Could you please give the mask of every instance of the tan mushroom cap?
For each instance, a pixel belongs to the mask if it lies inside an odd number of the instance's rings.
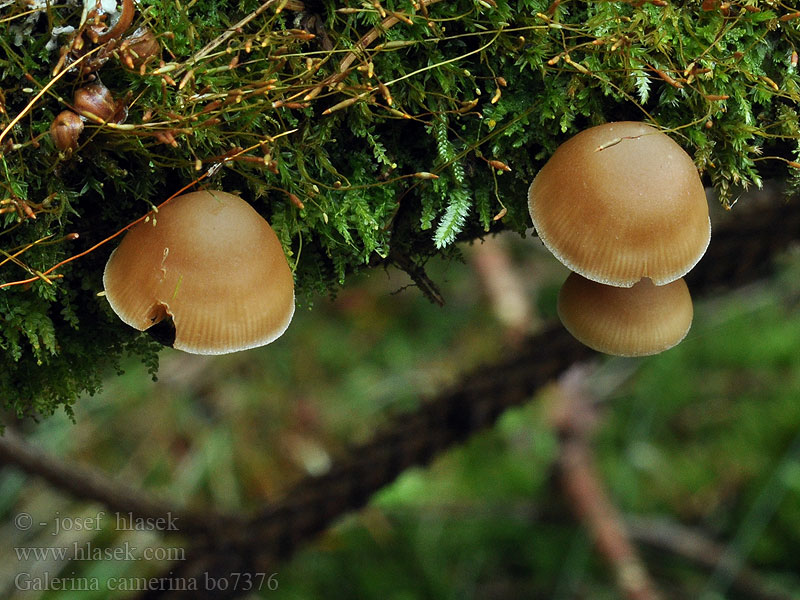
[[[155,221],[141,223],[131,229],[109,259],[103,277],[106,296],[114,312],[127,324],[139,330],[145,330],[166,317],[171,317],[175,328],[174,348],[197,354],[222,354],[256,347],[272,342],[286,330],[294,313],[294,289],[293,276],[278,238],[268,223],[246,202],[238,196],[219,191],[199,191],[176,197],[157,212]]]
[[[540,171],[529,188],[529,208],[533,223],[542,242],[566,266],[588,278],[609,285],[629,287],[645,276],[660,286],[683,276],[695,266],[705,252],[710,240],[710,220],[704,188],[691,157],[667,135],[648,125],[637,122],[618,122],[601,125],[582,131],[562,144]]]
[[[648,279],[643,279],[630,288],[609,286],[589,280],[573,272],[563,284],[558,297],[558,310],[559,316],[566,329],[583,344],[604,353],[621,356],[642,356],[656,354],[674,346],[684,339],[690,328],[693,316],[693,307],[691,297],[685,281],[681,278],[662,286],[656,286]]]

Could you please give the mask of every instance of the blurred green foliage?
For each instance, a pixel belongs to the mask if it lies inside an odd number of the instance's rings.
[[[382,6],[313,1],[300,13],[277,1],[258,14],[259,2],[143,0],[132,26],[149,26],[163,46],[163,68],[156,59],[142,69],[126,69],[112,52],[99,64],[103,50],[84,36],[84,50],[73,49],[63,27],[79,27],[82,6],[70,3],[29,10],[25,3],[9,3],[0,22],[1,127],[0,168],[4,212],[0,232],[0,285],[32,278],[28,286],[4,287],[0,293],[0,391],[4,404],[18,414],[47,415],[100,386],[99,373],[130,352],[156,369],[156,347],[118,322],[98,294],[108,246],[52,272],[50,283],[37,275],[123,228],[182,187],[205,175],[201,184],[241,192],[275,227],[293,266],[302,304],[340,288],[349,274],[380,264],[421,265],[433,254],[453,255],[453,242],[504,227],[522,234],[528,226],[525,190],[538,169],[562,140],[588,125],[619,119],[647,120],[660,126],[685,147],[724,203],[732,203],[732,185],[758,183],[766,170],[787,174],[785,162],[796,158],[798,131],[797,23],[782,3],[771,0],[732,3],[515,0],[456,0],[413,5],[407,0],[386,0]],[[70,106],[73,92],[97,75],[129,110],[123,126],[88,124],[74,153],[58,153],[47,132],[54,115]],[[57,69],[63,49],[79,68],[96,60],[94,73]],[[255,18],[231,30],[250,14]]]
[[[270,347],[223,357],[196,357],[165,351],[160,382],[150,382],[143,367],[131,364],[124,375],[108,379],[103,392],[76,404],[77,424],[59,415],[31,429],[31,439],[66,460],[89,461],[150,492],[196,508],[212,505],[228,511],[251,510],[281,496],[297,478],[324,471],[348,443],[368,439],[387,415],[413,409],[422,393],[434,393],[461,373],[498,356],[506,336],[476,284],[467,249],[468,264],[434,261],[430,266],[449,301],[445,308],[434,307],[414,292],[391,294],[408,281],[395,272],[357,280],[334,303],[320,302],[313,311],[301,311],[292,330]],[[697,303],[693,330],[681,345],[661,355],[644,359],[604,359],[591,378],[602,404],[594,448],[610,494],[624,514],[665,519],[700,529],[754,569],[764,581],[792,597],[800,594],[795,558],[800,550],[800,365],[800,258],[795,254],[772,280],[735,293]],[[612,577],[569,511],[552,476],[559,445],[550,425],[547,389],[527,405],[506,412],[495,427],[438,458],[428,469],[411,469],[373,498],[367,509],[343,519],[287,564],[276,565],[278,591],[264,591],[261,597],[298,600],[361,599],[618,598]],[[65,545],[75,539],[116,547],[127,541],[139,547],[184,547],[183,540],[114,531],[107,521],[105,531],[51,537],[49,529],[21,532],[6,525],[0,555],[0,593],[13,591],[13,574],[47,568],[69,577],[128,577],[154,575],[165,565],[152,561],[73,562],[37,566],[17,559],[12,547]],[[102,508],[75,501],[8,469],[0,473],[0,523],[23,511],[45,521],[60,515],[92,515]],[[650,549],[644,555],[657,581],[669,598],[745,598],[689,560]],[[514,250],[518,272],[553,272],[536,282],[536,300],[546,308],[555,300],[549,290],[564,274],[521,242]],[[44,598],[107,598],[103,589],[98,593],[51,593]]]

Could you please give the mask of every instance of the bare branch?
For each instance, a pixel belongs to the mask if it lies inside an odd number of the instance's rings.
[[[77,498],[100,503],[112,510],[133,514],[137,517],[155,519],[172,517],[179,525],[180,532],[184,535],[201,532],[206,533],[228,526],[240,520],[234,517],[219,515],[205,511],[201,514],[184,511],[168,502],[154,498],[120,481],[114,480],[99,470],[76,464],[72,461],[68,463],[40,450],[28,442],[9,426],[0,437],[0,463],[18,468],[31,475],[42,477],[53,486],[64,491]]]
[[[559,474],[564,495],[573,512],[590,533],[598,551],[613,570],[616,582],[622,596],[630,600],[656,600],[661,598],[628,534],[621,514],[614,504],[604,485],[594,459],[591,443],[591,437],[595,422],[592,398],[588,392],[584,370],[574,367],[563,375],[555,393],[555,405],[552,414],[552,421],[561,441],[559,464]]]
[[[726,564],[726,547],[711,538],[698,528],[689,527],[665,518],[630,516],[626,516],[625,521],[632,537],[640,544],[678,556],[704,568],[709,571],[722,570],[731,573],[731,585],[735,592],[756,600],[792,600],[793,595],[770,587],[757,572],[745,566]]]

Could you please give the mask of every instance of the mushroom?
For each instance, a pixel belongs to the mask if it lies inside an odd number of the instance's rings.
[[[566,329],[583,344],[604,353],[622,356],[644,356],[662,352],[678,344],[689,331],[693,316],[693,307],[691,297],[685,281],[681,278],[659,287],[646,277],[629,288],[609,286],[587,279],[573,272],[566,280],[558,295],[558,314]]]
[[[657,285],[663,285],[685,275],[700,260],[710,242],[710,220],[704,189],[693,161],[683,149],[667,135],[648,125],[637,122],[618,122],[601,125],[582,131],[562,144],[539,172],[529,188],[529,208],[533,223],[542,242],[569,269],[597,282],[629,288],[645,276]]]
[[[171,319],[174,330],[173,347],[194,354],[222,354],[262,346],[278,338],[288,327],[294,312],[293,276],[279,240],[269,224],[246,202],[238,196],[220,191],[200,191],[179,196],[158,210],[152,221],[140,223],[131,229],[108,260],[103,277],[105,294],[112,309],[124,322],[140,331],[146,330],[166,319]]]

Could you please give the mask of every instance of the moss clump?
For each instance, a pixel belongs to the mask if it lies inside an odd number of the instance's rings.
[[[102,269],[113,241],[53,271],[48,269],[113,234],[191,182],[240,192],[274,225],[293,266],[301,299],[337,289],[351,271],[391,261],[411,269],[433,254],[451,252],[453,243],[498,227],[524,232],[528,224],[525,191],[536,171],[560,142],[582,128],[608,120],[645,120],[664,128],[686,149],[725,203],[731,204],[734,184],[758,184],[766,169],[793,168],[798,149],[797,19],[778,2],[600,2],[516,0],[385,1],[381,3],[220,0],[143,0],[128,32],[146,25],[161,43],[162,55],[132,69],[125,66],[123,39],[96,44],[86,32],[79,50],[64,27],[80,28],[82,7],[68,4],[34,10],[14,4],[0,26],[3,212],[0,227],[0,300],[2,304],[0,386],[4,403],[18,413],[48,413],[99,386],[99,373],[129,351],[140,355],[155,368],[155,346],[124,328],[99,297]],[[54,116],[69,106],[74,90],[99,77],[129,112],[123,125],[88,123],[74,152],[59,154],[47,132]]]

